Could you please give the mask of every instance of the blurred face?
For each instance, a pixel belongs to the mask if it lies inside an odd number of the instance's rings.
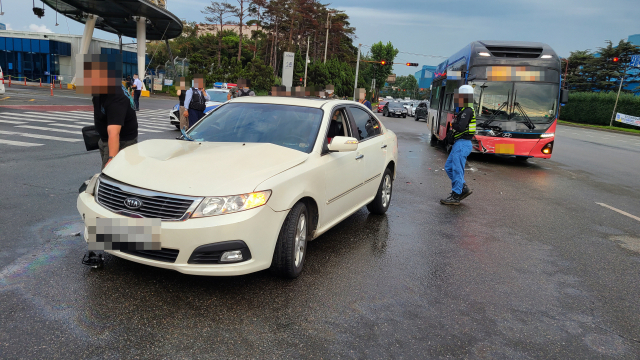
[[[459,94],[457,90],[454,93],[454,100],[457,107],[463,107],[467,105],[468,104],[472,104],[473,102],[473,94]]]
[[[199,89],[203,89],[204,87],[204,79],[202,78],[194,78],[194,87],[195,87]]]
[[[179,81],[179,90],[186,90],[186,81],[184,77],[181,77]]]
[[[76,82],[76,92],[79,94],[91,94],[95,95],[106,94],[113,94],[118,87],[121,86],[122,77],[121,64],[122,66],[121,57],[103,54],[91,54],[87,55],[79,55],[77,66],[82,69]]]

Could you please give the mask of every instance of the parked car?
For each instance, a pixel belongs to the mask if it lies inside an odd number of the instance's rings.
[[[308,241],[315,239],[364,206],[373,214],[384,215],[390,204],[398,157],[397,135],[385,127],[369,109],[352,101],[293,98],[289,97],[241,97],[225,103],[205,116],[186,132],[185,140],[152,139],[122,149],[100,174],[96,174],[78,197],[77,208],[85,223],[84,238],[90,249],[99,245],[98,239],[120,239],[118,243],[103,243],[109,254],[139,263],[195,275],[240,275],[268,269],[284,277],[294,278],[300,275],[304,265]]]
[[[403,107],[402,103],[398,102],[388,102],[384,107],[383,112],[383,116],[395,116],[399,117],[401,116],[405,118],[406,118],[407,114],[407,109]]]
[[[205,114],[206,114],[213,110],[223,103],[227,101],[227,96],[229,89],[212,88],[214,89],[207,89],[206,92],[210,97],[210,101],[206,102]],[[170,112],[170,123],[175,126],[178,130],[180,127],[179,118],[180,120],[179,109],[179,103],[173,106],[173,108]]]
[[[377,108],[377,112],[379,113],[383,112],[383,110],[384,106],[389,102],[387,101],[380,101]]]
[[[428,101],[423,101],[418,104],[418,105],[415,110],[415,121],[417,121],[421,119],[427,119],[428,111]]]
[[[402,103],[404,108],[407,109],[407,115],[410,116],[411,116],[411,109],[413,105],[414,104],[410,101],[405,101],[403,102]]]

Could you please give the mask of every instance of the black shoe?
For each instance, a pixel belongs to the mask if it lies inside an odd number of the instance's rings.
[[[88,251],[84,256],[82,260],[82,263],[92,268],[99,268],[103,267],[104,262],[104,258],[102,254],[97,254],[92,251]]]
[[[450,195],[446,199],[442,199],[440,200],[441,204],[448,205],[459,205],[460,203],[460,195],[452,191]]]
[[[463,187],[462,192],[459,197],[459,200],[463,200],[464,199],[473,193],[473,190],[472,190],[468,187],[466,183],[465,183]]]

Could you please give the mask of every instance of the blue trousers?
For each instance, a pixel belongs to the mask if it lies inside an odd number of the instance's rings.
[[[190,109],[188,111],[189,117],[188,115],[189,128],[191,127],[204,116],[204,112]]]
[[[461,194],[465,183],[464,176],[464,171],[467,158],[472,149],[472,144],[471,140],[459,139],[454,144],[445,164],[445,170],[452,183],[452,191],[458,194]]]

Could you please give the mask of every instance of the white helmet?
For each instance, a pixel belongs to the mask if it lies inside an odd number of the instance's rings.
[[[469,85],[461,85],[459,89],[459,94],[474,94],[474,88]]]

